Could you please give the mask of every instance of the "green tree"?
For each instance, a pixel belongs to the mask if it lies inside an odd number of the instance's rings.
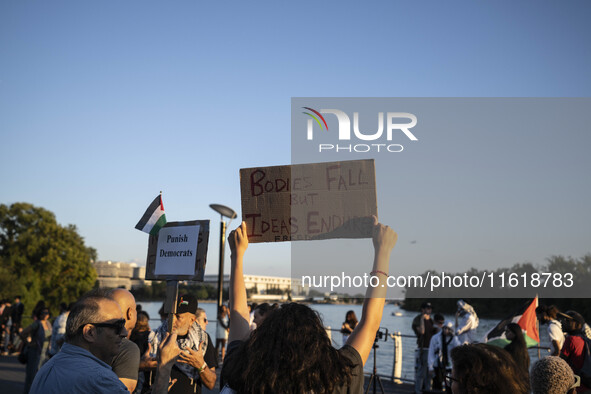
[[[0,297],[12,297],[17,294],[22,295],[28,310],[32,308],[37,301],[43,299],[56,313],[59,303],[73,301],[93,287],[97,277],[95,270],[90,261],[96,257],[96,250],[86,246],[74,225],[61,226],[57,222],[54,214],[48,210],[25,203],[15,203],[9,206],[0,203]]]

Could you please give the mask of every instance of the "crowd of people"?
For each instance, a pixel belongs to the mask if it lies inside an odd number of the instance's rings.
[[[398,237],[390,227],[378,223],[376,218],[373,230],[374,259],[369,271],[380,283],[368,289],[359,320],[354,311],[348,311],[342,325],[343,347],[336,349],[327,334],[319,314],[307,306],[298,303],[248,305],[243,273],[244,258],[248,245],[246,223],[242,224],[227,237],[231,252],[229,306],[220,306],[217,317],[215,345],[206,330],[209,319],[192,294],[180,294],[175,305],[176,313],[168,315],[161,309],[161,325],[151,330],[149,315],[138,306],[133,295],[125,289],[94,289],[70,305],[60,304],[60,314],[51,325],[49,309],[41,301],[33,310],[33,322],[24,328],[20,326],[24,309],[18,296],[13,303],[3,300],[0,306],[1,339],[2,351],[26,353],[26,374],[25,393],[200,393],[203,386],[210,389],[219,384],[221,394],[312,393],[362,393],[364,381],[363,367],[369,356],[382,316],[385,300],[386,282],[389,270],[390,255]],[[523,329],[516,323],[506,324],[504,336],[508,343],[504,348],[478,343],[475,335],[479,320],[473,307],[463,300],[458,300],[455,321],[448,320],[440,313],[433,314],[433,305],[426,301],[411,325],[417,339],[415,393],[436,390],[462,394],[479,393],[524,393],[546,394],[583,392],[589,388],[585,355],[591,343],[584,331],[588,328],[581,315],[572,310],[561,314],[555,306],[540,306],[536,311],[539,322],[547,325],[552,348],[550,356],[543,357],[531,366]],[[219,383],[216,372],[224,360]]]
[[[24,306],[21,300],[21,296],[16,296],[13,303],[10,299],[2,299],[0,302],[0,349],[3,355],[7,355],[18,351],[21,345],[19,338],[18,333],[22,331],[21,323],[24,312]]]
[[[350,334],[343,348],[338,350],[332,346],[319,315],[307,306],[294,303],[247,305],[242,269],[243,257],[248,245],[245,222],[228,236],[232,257],[232,271],[230,287],[230,307],[222,306],[218,314],[215,348],[206,330],[208,319],[205,310],[199,308],[197,299],[192,294],[181,294],[176,301],[176,313],[167,316],[161,308],[161,327],[151,330],[149,316],[137,305],[133,294],[124,289],[94,289],[70,305],[61,304],[59,315],[51,325],[49,308],[41,300],[33,309],[33,323],[24,328],[19,326],[24,309],[18,296],[14,305],[4,299],[1,306],[3,351],[27,354],[25,393],[126,393],[200,393],[202,386],[213,388],[217,381],[218,351],[223,358],[227,340],[228,348],[220,385],[222,392],[254,393],[303,392],[329,393],[361,391],[363,384],[363,366],[369,355],[384,306],[385,290],[370,289],[359,322],[354,314],[347,317],[346,325]],[[396,234],[389,227],[378,224],[376,219],[373,241],[375,252],[372,275],[377,275],[385,284],[391,251],[396,241]]]
[[[417,338],[415,373],[415,393],[446,390],[456,394],[478,393],[569,394],[590,391],[591,365],[591,331],[581,315],[573,310],[562,314],[555,306],[540,306],[535,310],[539,323],[548,325],[548,335],[551,346],[550,355],[542,358],[531,366],[524,330],[519,324],[512,322],[505,325],[504,338],[507,343],[503,348],[478,342],[475,334],[479,321],[474,309],[463,300],[458,300],[455,325],[450,321],[445,322],[443,314],[432,314],[434,308],[430,302],[426,302],[421,305],[421,313],[413,319],[412,328]]]
[[[444,316],[438,312],[432,316],[433,307],[430,302],[424,302],[421,306],[421,313],[414,318],[411,327],[417,338],[417,348],[415,354],[415,392],[419,393],[433,389],[442,391],[445,379],[445,375],[451,364],[450,360],[452,350],[461,344],[470,343],[475,336],[475,332],[478,325],[478,318],[473,308],[462,300],[457,301],[458,309],[456,313],[455,325],[450,321],[446,322]]]

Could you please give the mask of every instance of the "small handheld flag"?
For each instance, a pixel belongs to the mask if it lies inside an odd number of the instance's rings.
[[[140,220],[136,225],[135,228],[139,230],[150,234],[151,235],[156,235],[161,228],[166,224],[166,218],[162,202],[161,193],[153,201],[147,209],[144,214]]]

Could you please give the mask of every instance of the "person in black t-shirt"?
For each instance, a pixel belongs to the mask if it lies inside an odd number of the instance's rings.
[[[421,313],[414,318],[412,324],[412,328],[417,338],[417,349],[415,355],[415,393],[421,393],[424,389],[428,391],[431,389],[431,382],[429,377],[428,364],[428,358],[429,346],[431,338],[437,331],[431,318],[432,306],[430,302],[424,302],[421,306]]]

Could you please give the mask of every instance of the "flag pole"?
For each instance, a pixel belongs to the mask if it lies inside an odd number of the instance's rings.
[[[178,287],[178,280],[166,280],[166,298],[165,303],[164,312],[168,314],[167,331],[172,334],[174,316],[177,311]]]
[[[538,337],[540,336],[539,321],[536,315],[536,326],[538,333]],[[541,354],[540,349],[541,339],[537,347],[538,357],[538,361],[541,357]],[[539,298],[537,293],[536,296],[536,309],[539,305]]]

